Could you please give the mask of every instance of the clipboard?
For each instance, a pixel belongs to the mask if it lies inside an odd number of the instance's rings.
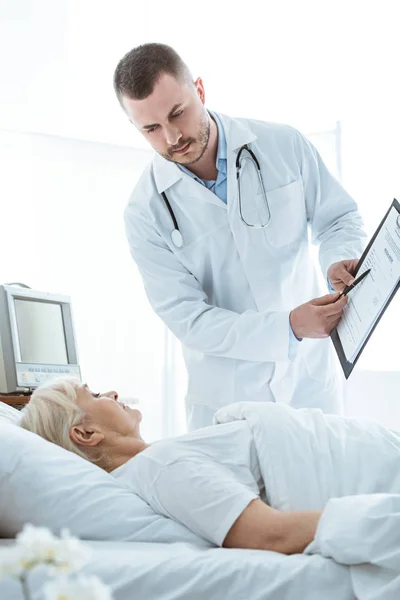
[[[387,308],[400,287],[400,277],[374,322],[370,330],[356,355],[351,362],[346,357],[339,334],[336,327],[331,333],[330,336],[336,351],[346,379],[348,379],[371,336]],[[395,198],[367,246],[361,257],[354,273],[354,278],[362,266],[364,261],[373,245],[388,216],[393,208],[398,212],[397,223],[400,230],[400,204]]]

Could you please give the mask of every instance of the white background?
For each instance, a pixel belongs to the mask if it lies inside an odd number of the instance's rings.
[[[157,41],[172,44],[187,62],[194,76],[203,76],[208,107],[228,114],[290,123],[306,134],[334,129],[337,120],[342,125],[342,172],[344,185],[358,203],[371,235],[394,196],[400,197],[399,173],[398,36],[398,1],[329,0],[222,2],[138,2],[131,0],[0,0],[0,278],[0,282],[22,281],[37,289],[72,294],[82,370],[92,386],[118,388],[123,395],[139,395],[150,437],[177,432],[184,428],[183,403],[184,379],[181,362],[160,321],[151,312],[125,242],[121,213],[137,178],[150,156],[145,142],[125,118],[113,94],[112,77],[115,66],[124,53],[142,42]],[[399,299],[395,300],[375,333],[348,384],[348,411],[400,426],[399,390]]]

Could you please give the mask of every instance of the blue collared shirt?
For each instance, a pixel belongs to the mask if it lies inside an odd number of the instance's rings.
[[[202,185],[206,187],[215,194],[227,205],[227,143],[224,129],[220,119],[216,113],[210,113],[210,114],[216,123],[218,131],[218,145],[216,163],[217,172],[218,172],[216,180],[205,180],[201,179],[183,165],[176,163],[180,169]],[[300,340],[295,337],[289,321],[289,359],[294,360],[297,344]]]
[[[218,145],[216,163],[217,172],[218,172],[216,180],[205,180],[201,179],[184,166],[178,163],[176,163],[180,169],[214,193],[227,205],[227,145],[225,133],[220,119],[216,113],[210,113],[217,124],[218,134]]]

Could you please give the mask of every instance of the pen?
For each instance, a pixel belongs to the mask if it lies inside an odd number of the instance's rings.
[[[341,293],[338,299],[339,299],[343,296],[346,295],[355,287],[370,273],[371,269],[367,269],[364,273],[354,280],[354,282],[350,285],[346,286],[342,292]]]

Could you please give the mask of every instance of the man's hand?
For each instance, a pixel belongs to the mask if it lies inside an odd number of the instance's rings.
[[[354,280],[353,274],[358,263],[360,259],[351,259],[337,262],[333,264],[329,267],[327,275],[330,282],[333,288],[337,291],[343,291],[346,285],[351,285]]]
[[[338,324],[342,316],[345,307],[348,301],[347,296],[344,296],[338,300],[339,296],[338,292],[317,298],[299,306],[290,312],[290,324],[294,333],[297,338],[324,338],[328,337],[330,333]]]

